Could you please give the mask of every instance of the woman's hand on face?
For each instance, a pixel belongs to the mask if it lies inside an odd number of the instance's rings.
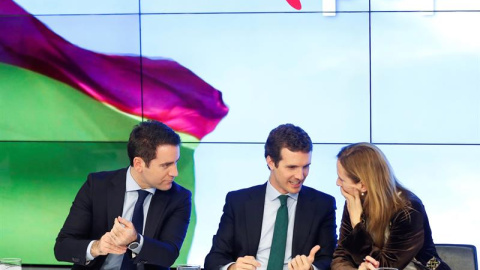
[[[363,212],[363,210],[360,196],[360,192],[356,187],[352,187],[353,195],[352,195],[345,191],[343,187],[340,187],[340,188],[342,194],[345,198],[347,203],[347,207],[349,214],[351,222],[353,229],[361,220],[361,216]]]

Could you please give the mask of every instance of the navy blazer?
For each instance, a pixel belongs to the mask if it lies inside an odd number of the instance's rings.
[[[87,247],[92,240],[99,239],[113,227],[115,218],[122,215],[126,185],[126,168],[120,170],[94,173],[90,174],[86,181],[77,194],[63,227],[58,235],[54,249],[56,260],[75,263],[72,269],[100,269],[107,256],[99,256],[87,263],[86,256]],[[144,242],[141,252],[134,258],[134,263],[144,264],[144,269],[168,269],[176,260],[185,237],[190,218],[191,206],[191,192],[173,182],[171,190],[165,191],[157,190],[151,199],[144,230]]]
[[[206,270],[217,270],[221,267],[231,262],[235,262],[237,258],[249,255],[256,256],[260,240],[266,190],[266,184],[230,192],[226,195],[226,201],[217,233],[213,238],[213,245],[205,260],[204,266]],[[292,257],[298,255],[308,255],[315,245],[320,245],[321,249],[316,254],[314,264],[318,269],[329,269],[337,239],[335,217],[336,206],[334,197],[303,185],[298,197],[294,224],[292,246]]]

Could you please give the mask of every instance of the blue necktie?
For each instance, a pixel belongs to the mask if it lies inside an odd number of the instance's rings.
[[[277,211],[276,219],[274,227],[274,232],[271,247],[270,253],[268,261],[267,270],[282,270],[283,268],[285,256],[286,243],[288,224],[288,212],[287,203],[288,195],[281,195],[277,198],[279,198],[281,205]]]
[[[134,226],[137,233],[142,234],[143,232],[143,224],[144,216],[143,205],[146,198],[149,194],[149,192],[144,190],[137,190],[138,194],[138,198],[136,203],[135,204],[132,218],[132,222]],[[127,249],[127,252],[124,254],[122,263],[121,268],[121,270],[129,270],[136,269],[136,267],[133,263],[131,251]]]

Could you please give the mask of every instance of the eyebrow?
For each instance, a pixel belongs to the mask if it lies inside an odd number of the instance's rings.
[[[290,165],[286,165],[286,167],[292,168],[297,167],[307,167],[311,165],[311,163],[309,163],[303,166],[297,165],[292,165],[294,164]]]
[[[159,165],[161,166],[167,166],[168,164],[168,166],[178,162],[180,158],[179,158],[173,162],[166,162]]]

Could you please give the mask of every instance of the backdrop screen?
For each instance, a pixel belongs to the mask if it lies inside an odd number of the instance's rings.
[[[336,154],[346,144],[363,141],[375,143],[385,152],[401,182],[422,199],[428,213],[435,243],[462,243],[480,246],[480,235],[473,233],[480,225],[480,218],[472,212],[472,206],[480,205],[476,191],[480,189],[480,38],[480,2],[471,0],[275,0],[261,1],[249,0],[169,1],[163,0],[121,1],[1,0],[0,5],[0,226],[0,257],[21,257],[25,264],[65,264],[54,259],[53,247],[76,193],[90,172],[128,167],[126,144],[132,126],[146,119],[156,119],[166,123],[180,134],[183,142],[177,182],[193,192],[194,207],[186,240],[176,263],[202,264],[217,230],[226,192],[266,182],[269,174],[263,154],[263,145],[271,129],[283,123],[293,123],[307,130],[314,143],[312,166],[306,184],[336,197],[338,226],[345,201],[336,185]]]

